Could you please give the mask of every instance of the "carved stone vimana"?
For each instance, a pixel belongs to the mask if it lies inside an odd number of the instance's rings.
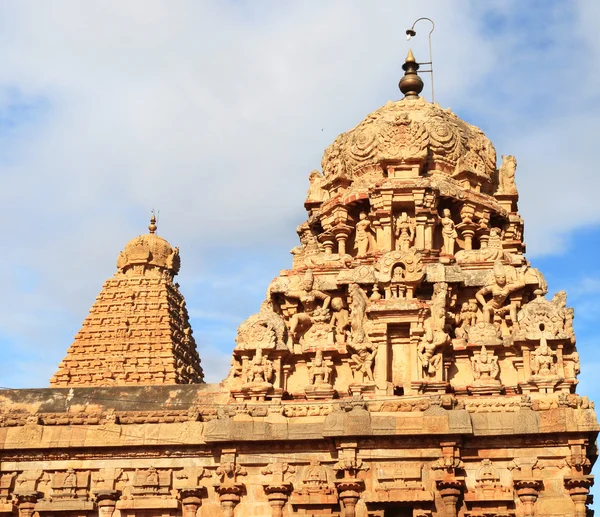
[[[573,329],[573,314],[562,291],[549,298],[543,275],[524,258],[523,221],[517,212],[516,158],[503,155],[498,169],[495,149],[482,131],[418,96],[423,86],[414,57],[409,52],[400,86],[404,99],[384,105],[325,149],[321,170],[310,173],[306,221],[297,228],[301,244],[292,250],[293,264],[270,284],[260,310],[239,326],[229,374],[221,384],[205,384],[184,301],[173,278],[179,269],[179,251],[157,235],[154,219],[149,234],[132,240],[118,257],[118,272],[106,284],[47,389],[0,391],[0,513],[45,517],[265,516],[424,517],[562,516],[587,517],[598,424],[592,402],[575,393],[580,366]]]

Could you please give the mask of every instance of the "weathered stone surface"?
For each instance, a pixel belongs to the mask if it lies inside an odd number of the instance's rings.
[[[497,169],[495,149],[482,132],[449,112],[418,97],[418,66],[410,53],[401,86],[407,97],[380,108],[326,149],[321,171],[310,172],[306,222],[297,227],[301,245],[292,250],[293,266],[274,279],[258,312],[239,325],[229,376],[219,385],[204,384],[185,304],[173,278],[179,268],[179,251],[157,235],[154,220],[149,234],[132,240],[118,257],[118,273],[106,283],[48,389],[0,391],[0,512],[27,517],[53,515],[116,517],[313,516],[386,517],[586,516],[598,425],[592,401],[575,393],[580,366],[570,309],[562,292],[547,300],[545,279],[524,257],[523,222],[517,211],[516,158],[506,155]]]

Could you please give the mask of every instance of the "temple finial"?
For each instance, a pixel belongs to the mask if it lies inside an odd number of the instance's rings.
[[[417,99],[423,88],[423,82],[417,73],[419,66],[410,48],[404,64],[402,67],[405,72],[399,83],[400,91],[404,94],[406,99]]]
[[[156,218],[153,210],[151,217],[149,227],[148,227],[150,234],[153,234],[157,231]]]

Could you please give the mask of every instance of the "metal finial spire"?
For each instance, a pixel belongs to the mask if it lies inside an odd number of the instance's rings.
[[[399,83],[400,91],[404,94],[406,99],[417,99],[423,88],[423,80],[418,76],[417,72],[419,68],[419,64],[417,63],[411,50],[409,50],[407,57],[403,66],[402,67],[405,72]]]
[[[154,212],[153,210],[150,221],[150,224],[148,228],[150,233],[150,234],[154,234],[156,231],[157,230],[156,219]]]

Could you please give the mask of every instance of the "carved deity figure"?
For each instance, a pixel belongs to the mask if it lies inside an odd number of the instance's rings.
[[[352,334],[364,329],[364,324],[366,317],[366,311],[368,303],[368,298],[366,294],[358,284],[354,283],[349,285],[350,322]]]
[[[503,194],[515,195],[518,193],[515,181],[515,176],[517,164],[516,157],[509,155],[502,155],[502,163],[499,169],[499,192]]]
[[[324,361],[322,352],[319,348],[316,352],[316,354],[311,366],[308,371],[309,379],[310,384],[315,386],[324,385],[330,385],[330,378],[332,370]]]
[[[442,227],[442,233],[443,241],[444,253],[448,255],[454,255],[455,245],[456,240],[458,235],[455,228],[455,224],[451,216],[450,210],[446,208],[442,213],[443,215],[440,219],[440,223]]]
[[[367,339],[363,329],[360,329],[359,331],[353,334],[353,340],[349,347],[355,352],[350,356],[354,363],[354,368],[357,373],[362,374],[362,379],[358,381],[364,383],[365,379],[372,382],[374,381],[373,372],[374,360],[377,353],[377,349]]]
[[[313,170],[309,175],[309,182],[310,186],[307,195],[307,201],[323,201],[327,199],[328,195],[327,191],[322,188],[321,184],[323,177],[318,170]]]
[[[533,374],[543,377],[551,376],[556,374],[556,369],[554,363],[554,359],[556,354],[548,345],[546,338],[542,334],[540,341],[540,343],[536,350],[531,355],[531,370]]]
[[[318,261],[319,257],[318,256],[322,251],[316,235],[306,222],[297,227],[297,232],[300,241],[300,245],[293,248],[290,252],[297,260],[298,264],[305,264],[310,265],[310,262]]]
[[[334,297],[331,302],[331,307],[333,310],[333,314],[330,325],[335,334],[335,342],[342,343],[346,341],[346,336],[350,323],[349,311],[345,308],[343,299],[339,297]]]
[[[415,233],[416,226],[411,221],[406,212],[402,212],[399,218],[396,219],[395,224],[394,233],[396,240],[396,250],[404,251],[408,251],[414,243]]]
[[[271,383],[273,372],[273,363],[262,355],[262,349],[258,348],[252,361],[247,368],[246,374],[248,383],[253,384],[260,384]]]
[[[472,357],[471,360],[474,379],[480,383],[489,383],[495,381],[499,373],[498,358],[488,352],[485,346],[482,346],[480,353],[477,357]]]
[[[418,353],[422,366],[424,374],[430,376],[434,375],[441,365],[442,355],[439,351],[450,342],[450,338],[444,330],[446,311],[445,307],[441,306],[435,306],[431,308],[431,317],[425,322],[425,333],[419,345]]]
[[[463,302],[460,310],[456,315],[455,319],[456,323],[455,334],[456,338],[467,340],[468,331],[475,322],[476,320],[477,306],[472,302]]]
[[[328,310],[331,298],[329,295],[319,290],[314,289],[314,278],[312,271],[308,270],[298,289],[294,290],[289,290],[284,294],[288,298],[299,300],[302,310],[293,315],[290,320],[290,333],[294,342],[299,342],[300,335],[302,331],[307,329],[315,322],[327,322],[330,318]],[[322,301],[322,305],[318,304]]]
[[[574,314],[574,309],[570,307],[565,309],[565,320],[564,329],[571,343],[574,344],[576,343],[576,339],[573,326]]]
[[[373,247],[373,236],[371,232],[371,222],[369,221],[365,212],[361,212],[359,216],[359,221],[356,225],[355,240],[354,246],[357,251],[357,257],[360,258],[365,257]]]
[[[508,283],[505,269],[502,263],[498,261],[494,265],[494,270],[493,281],[479,290],[475,295],[477,300],[482,307],[482,322],[491,323],[493,316],[497,314],[501,315],[509,311],[514,326],[517,322],[517,308],[516,304],[511,304],[507,309],[503,306],[512,293],[522,288],[526,285],[524,271],[521,272],[517,281]],[[488,302],[485,297],[489,294],[493,295]]]

